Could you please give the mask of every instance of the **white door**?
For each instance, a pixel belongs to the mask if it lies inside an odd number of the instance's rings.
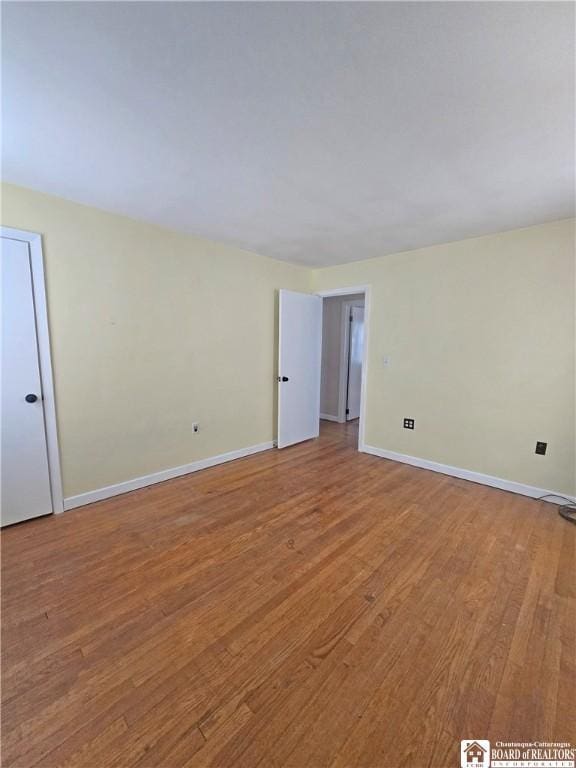
[[[1,397],[2,415],[1,458],[1,524],[5,525],[51,513],[52,506],[44,415],[38,354],[38,347],[29,243],[2,237],[1,244],[2,309],[2,392]]]
[[[360,414],[362,371],[363,350],[364,340],[364,307],[351,307],[350,311],[351,315],[349,337],[348,389],[347,396],[347,412],[346,416],[347,420],[359,418]]]
[[[322,333],[322,299],[318,296],[285,290],[279,290],[279,297],[278,432],[278,447],[282,448],[315,437],[319,435],[321,357]]]

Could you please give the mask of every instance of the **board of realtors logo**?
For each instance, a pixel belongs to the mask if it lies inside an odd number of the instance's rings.
[[[461,768],[489,768],[490,764],[490,742],[487,740],[463,740],[461,743]]]
[[[461,745],[461,768],[576,768],[576,751],[568,742],[505,742],[497,741],[492,749],[489,740],[462,740]]]

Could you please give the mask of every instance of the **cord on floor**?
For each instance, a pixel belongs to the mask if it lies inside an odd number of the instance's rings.
[[[546,494],[538,498],[538,500],[545,500],[548,498],[553,498],[562,499],[569,503],[559,506],[558,512],[561,517],[572,523],[576,524],[576,502],[564,496],[556,494]]]

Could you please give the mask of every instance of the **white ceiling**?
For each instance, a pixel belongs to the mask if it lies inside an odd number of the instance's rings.
[[[4,176],[8,181],[176,229],[231,243],[277,258],[309,265],[335,264],[567,217],[574,211],[574,4],[561,2],[331,3],[3,2],[4,74]]]

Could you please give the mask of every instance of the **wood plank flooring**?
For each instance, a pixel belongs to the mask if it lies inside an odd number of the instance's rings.
[[[2,764],[6,768],[145,768],[280,768],[390,768],[459,765],[459,739],[576,741],[574,707],[576,612],[574,566],[575,527],[558,517],[555,506],[355,452],[356,426],[324,423],[320,439],[281,451],[271,451],[69,512],[12,527],[3,531]]]

